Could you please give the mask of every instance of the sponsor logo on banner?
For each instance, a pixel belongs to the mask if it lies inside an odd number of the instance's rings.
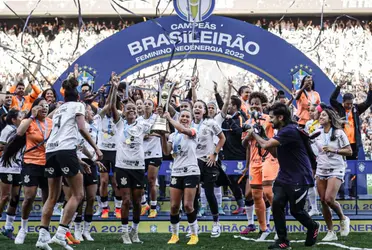
[[[79,83],[78,90],[80,93],[81,91],[81,85],[84,84],[89,84],[93,90],[94,87],[95,79],[97,72],[96,70],[91,67],[84,65],[86,66],[80,67],[79,68],[79,74],[77,79]]]
[[[365,165],[364,162],[359,162],[358,164],[358,168],[361,173],[363,173],[365,169]]]
[[[312,71],[313,71],[310,67],[306,65],[301,64],[296,66],[289,71],[291,71],[292,83],[294,87],[295,90],[299,90],[300,88],[301,83],[302,79],[308,75],[312,75]]]
[[[216,0],[174,0],[173,2],[175,11],[180,18],[188,22],[200,22],[204,21],[209,18],[212,14],[214,10],[216,4]]]
[[[121,222],[111,221],[109,226],[107,221],[102,222],[93,221],[91,226],[90,233],[122,233],[122,229]],[[154,226],[154,222],[142,221],[139,226],[139,231],[142,233],[156,233],[151,230],[156,230],[157,233],[167,233],[171,232],[171,227],[168,221],[158,221]],[[221,221],[221,233],[238,233],[247,227],[246,221]],[[361,221],[357,220],[355,221],[351,221],[350,232],[372,232],[372,226],[371,221],[365,220]],[[298,221],[287,221],[287,229],[289,233],[293,233],[306,232],[306,230]],[[213,225],[213,221],[200,221],[198,222],[201,233],[210,233]],[[29,221],[27,229],[29,233],[38,233],[40,229],[38,221]],[[180,226],[179,229],[180,233],[186,233],[190,230],[187,221],[185,222],[180,222]],[[57,232],[58,224],[56,220],[51,223],[49,232],[53,234]],[[20,230],[21,226],[20,220],[14,223],[14,233],[16,234]],[[327,232],[328,230],[324,222],[321,222],[320,232]],[[340,232],[340,226],[335,223],[334,228],[335,232]],[[273,222],[269,228],[273,230]]]

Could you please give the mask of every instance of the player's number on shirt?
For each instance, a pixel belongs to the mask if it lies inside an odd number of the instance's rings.
[[[59,129],[61,125],[61,120],[62,116],[58,116],[58,119],[56,116],[56,120],[57,120],[54,124],[55,127]]]

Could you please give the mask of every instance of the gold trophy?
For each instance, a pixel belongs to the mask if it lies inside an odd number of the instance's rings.
[[[158,105],[166,108],[166,112],[168,112],[169,103],[171,96],[171,95],[176,84],[170,84],[165,82],[161,91],[159,89],[158,96]],[[166,133],[170,133],[169,125],[167,120],[166,119],[159,116],[158,116],[155,121],[155,122],[152,127],[150,132],[153,133],[163,134]]]

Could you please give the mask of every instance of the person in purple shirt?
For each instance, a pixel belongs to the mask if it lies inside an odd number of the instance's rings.
[[[287,234],[285,216],[285,207],[289,201],[290,207],[290,212],[302,225],[308,229],[305,246],[311,246],[315,244],[317,239],[320,223],[313,221],[304,208],[309,187],[314,185],[310,160],[305,145],[297,128],[297,124],[292,121],[290,111],[286,105],[281,103],[275,103],[269,110],[270,120],[274,128],[278,130],[277,135],[267,141],[261,137],[256,133],[256,129],[251,129],[249,132],[257,141],[263,149],[268,150],[274,157],[278,158],[280,169],[277,178],[274,183],[273,188],[274,196],[272,210],[276,231],[277,231],[278,239],[274,244],[269,246],[269,249],[291,249]]]

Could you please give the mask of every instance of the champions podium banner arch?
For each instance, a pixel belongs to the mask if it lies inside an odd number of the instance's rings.
[[[297,87],[303,76],[308,74],[312,75],[316,84],[316,89],[320,94],[323,101],[328,102],[329,94],[334,90],[334,85],[318,66],[292,45],[272,33],[250,24],[239,20],[220,16],[211,16],[207,21],[196,23],[187,22],[176,16],[168,16],[134,25],[119,32],[99,43],[75,61],[62,75],[60,79],[66,79],[69,72],[73,72],[73,68],[76,63],[82,68],[83,77],[79,77],[80,83],[85,82],[91,83],[95,90],[109,81],[112,70],[123,78],[147,67],[169,60],[175,47],[173,59],[204,59],[223,62],[237,66],[256,74],[267,81],[278,89],[283,89],[289,94],[294,83]],[[59,81],[54,85],[58,91],[63,82]]]

